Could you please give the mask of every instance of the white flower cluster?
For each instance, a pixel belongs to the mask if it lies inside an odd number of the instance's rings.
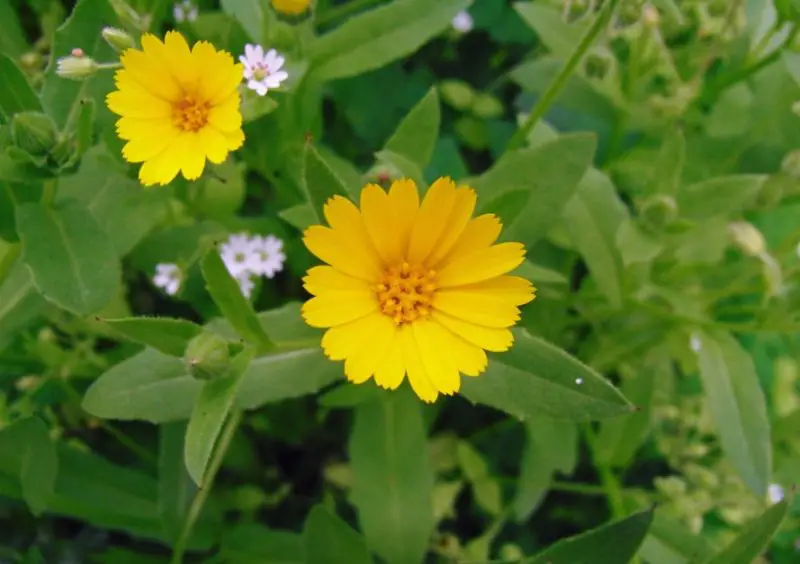
[[[474,21],[469,11],[463,10],[454,17],[451,22],[452,28],[463,34],[469,33],[474,28]]]
[[[198,7],[192,3],[191,0],[183,0],[173,5],[173,16],[176,22],[181,23],[185,21],[191,22],[195,21],[198,15]]]
[[[254,276],[264,276],[271,279],[282,270],[286,257],[283,251],[283,241],[272,235],[262,236],[258,235],[252,236],[241,233],[231,235],[227,241],[220,246],[220,254],[223,261],[232,277],[236,279],[244,296],[249,298],[255,285]]]
[[[282,82],[288,78],[288,73],[282,69],[286,59],[274,49],[265,52],[261,45],[246,44],[245,53],[238,58],[244,67],[243,73],[248,87],[260,96],[266,95],[269,90],[279,88]]]
[[[283,251],[283,241],[272,235],[263,236],[259,235],[251,236],[244,233],[231,235],[220,247],[220,255],[227,269],[231,275],[238,283],[242,294],[249,299],[255,286],[254,277],[263,276],[271,279],[282,270],[286,257]],[[156,266],[156,272],[153,278],[154,285],[160,288],[168,295],[175,295],[180,289],[183,279],[183,273],[178,265],[171,263],[161,263]]]

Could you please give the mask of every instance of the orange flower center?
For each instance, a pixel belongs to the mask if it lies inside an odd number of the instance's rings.
[[[173,106],[173,118],[177,127],[184,131],[196,132],[203,128],[208,122],[210,108],[210,104],[206,101],[195,100],[192,96],[186,96]]]
[[[436,288],[436,272],[421,265],[412,265],[404,262],[400,265],[392,266],[385,271],[380,282],[375,288],[381,311],[393,319],[398,326],[404,323],[410,323],[420,318],[429,317]]]

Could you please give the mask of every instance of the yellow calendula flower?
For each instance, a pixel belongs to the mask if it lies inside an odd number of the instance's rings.
[[[328,265],[312,267],[304,279],[305,288],[314,297],[304,304],[301,314],[310,326],[327,329],[322,340],[323,351],[333,360],[345,360],[344,372],[349,381],[361,384],[373,376],[379,386],[395,390],[407,375],[413,389],[422,400],[432,403],[440,393],[450,395],[460,389],[460,375],[477,376],[487,368],[486,351],[505,351],[514,343],[510,329],[519,319],[519,306],[533,300],[535,289],[528,280],[506,274],[524,262],[525,249],[520,243],[495,243],[501,231],[501,223],[495,215],[482,215],[473,219],[477,193],[467,186],[457,186],[447,177],[434,182],[421,203],[415,182],[406,179],[395,181],[387,193],[376,184],[367,184],[361,192],[360,208],[344,197],[336,196],[325,203],[324,212],[329,226],[312,226],[303,234],[306,247]]]
[[[151,34],[142,35],[142,49],[126,49],[121,58],[122,68],[115,73],[116,90],[107,96],[107,105],[111,111],[121,116],[117,123],[117,133],[127,143],[123,149],[123,156],[128,162],[142,163],[138,177],[144,185],[167,184],[180,172],[189,180],[198,179],[202,173],[207,159],[213,163],[222,163],[229,152],[240,147],[244,141],[238,87],[243,75],[242,65],[235,63],[230,54],[217,50],[209,43],[202,41],[190,48],[180,32],[167,32],[164,43]]]
[[[280,13],[290,15],[296,15],[305,12],[309,7],[311,3],[311,0],[272,0],[272,5],[275,10]]]

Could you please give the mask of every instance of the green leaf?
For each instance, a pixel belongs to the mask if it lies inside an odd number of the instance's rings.
[[[632,219],[626,218],[621,223],[616,233],[615,241],[625,267],[635,263],[649,262],[656,258],[663,248],[663,244],[656,238],[645,231]]]
[[[783,500],[768,509],[757,518],[747,524],[734,541],[724,549],[704,562],[704,564],[751,564],[762,553],[786,516],[789,506],[788,500]]]
[[[409,178],[414,181],[422,193],[427,187],[427,183],[424,178],[422,170],[412,161],[400,154],[387,150],[382,150],[375,154],[377,161],[396,171],[400,176]]]
[[[576,536],[558,542],[541,553],[523,562],[529,564],[629,564],[643,540],[653,519],[653,510],[649,509],[632,515],[624,519],[610,523]]]
[[[389,140],[385,144],[384,149],[404,157],[415,164],[420,170],[424,170],[431,158],[438,139],[441,115],[438,92],[434,87],[414,106],[399,125]]]
[[[221,562],[228,564],[306,564],[306,552],[302,536],[292,532],[270,529],[254,523],[238,524],[233,528],[224,530],[222,535],[219,557]]]
[[[771,447],[769,421],[767,416],[766,401],[751,357],[731,335],[720,331],[696,333],[700,344],[698,354],[699,368],[704,391],[719,435],[723,450],[747,487],[758,496],[765,497],[771,473]]]
[[[527,441],[522,456],[520,474],[513,506],[516,518],[520,521],[526,521],[542,500],[548,490],[555,471],[571,474],[577,463],[578,434],[576,425],[568,421],[560,421],[541,416],[535,416],[525,422]]]
[[[725,216],[732,212],[741,211],[743,207],[754,200],[767,178],[763,175],[746,175],[723,176],[687,186],[678,192],[677,201],[681,215],[689,219],[700,220],[715,216]]]
[[[344,24],[319,38],[312,44],[310,55],[313,73],[318,80],[330,80],[355,76],[380,67],[411,54],[416,51],[425,43],[450,26],[453,16],[470,5],[471,0],[439,0],[433,4],[428,0],[397,0],[389,4],[348,19]]]
[[[62,131],[70,131],[75,125],[81,110],[81,100],[93,99],[97,108],[96,132],[111,123],[112,115],[105,107],[105,96],[114,89],[112,72],[99,72],[91,78],[81,81],[67,80],[56,75],[57,59],[69,55],[74,48],[81,48],[86,56],[102,62],[117,60],[119,55],[103,40],[100,32],[104,26],[118,26],[118,19],[107,0],[78,0],[70,16],[56,31],[51,50],[51,59],[46,70],[41,95],[42,106]]]
[[[258,346],[260,351],[265,351],[273,348],[273,344],[258,319],[250,304],[240,291],[239,286],[229,273],[217,251],[212,249],[205,256],[202,262],[202,270],[207,288],[217,306],[223,315],[230,323],[241,337],[249,342]]]
[[[312,508],[306,521],[303,533],[307,558],[306,564],[374,564],[362,537],[355,532],[343,521],[322,506],[318,505]]]
[[[231,15],[242,27],[248,34],[250,39],[257,43],[263,43],[265,27],[265,16],[263,8],[263,3],[258,0],[221,0],[220,4],[223,11]]]
[[[397,393],[383,394],[379,400],[360,404],[355,410],[355,418],[349,444],[350,460],[353,473],[352,500],[358,511],[359,522],[370,547],[389,564],[422,562],[434,525],[431,499],[433,490],[434,476],[427,450],[427,434],[419,401],[406,388]]]
[[[312,225],[318,224],[317,215],[313,207],[309,204],[303,203],[287,208],[278,212],[279,217],[300,231],[303,231]]]
[[[487,372],[479,377],[462,379],[461,394],[471,401],[497,408],[513,416],[523,420],[540,415],[546,415],[555,419],[582,421],[612,417],[632,412],[635,408],[602,376],[563,350],[537,337],[532,336],[521,330],[515,330],[515,343],[507,353],[492,355]]]
[[[44,423],[38,417],[29,417],[17,421],[0,430],[0,473],[19,481],[22,497],[34,515],[41,515],[48,507],[53,494],[58,471],[58,458],[54,444]]]
[[[145,345],[171,356],[182,357],[189,342],[203,331],[202,327],[190,321],[182,319],[151,317],[134,317],[136,318],[105,319],[101,320],[129,340]]]
[[[649,562],[656,562],[660,564],[693,564],[704,560],[712,554],[712,550],[707,540],[702,536],[693,534],[685,525],[664,513],[660,508],[655,513],[654,519],[647,535],[639,551],[639,555]]]
[[[38,293],[33,285],[29,271],[19,259],[5,279],[0,284],[0,351],[27,326],[42,313],[47,303]]]
[[[566,227],[572,240],[586,263],[594,282],[612,306],[619,308],[622,303],[622,260],[617,250],[616,236],[621,224],[628,218],[628,211],[617,195],[614,185],[607,176],[592,168],[585,176],[573,198],[564,207],[563,213]]]
[[[520,204],[513,207],[517,215],[513,219],[502,216],[507,225],[505,238],[520,241],[530,247],[538,241],[558,220],[565,206],[573,195],[580,181],[591,164],[597,142],[593,134],[564,135],[535,148],[516,151],[502,158],[488,171],[472,183],[480,198],[480,213],[500,213],[498,203],[510,194],[520,194]]]
[[[303,184],[308,202],[310,203],[314,213],[315,224],[324,224],[324,204],[332,197],[338,195],[349,198],[347,189],[344,183],[336,174],[331,167],[313,145],[309,143],[305,147]]]
[[[591,25],[590,18],[586,18],[576,22],[569,22],[565,20],[562,10],[553,6],[530,2],[518,2],[514,4],[514,8],[528,26],[535,31],[539,39],[554,55],[565,59],[571,55]]]
[[[41,105],[38,98],[23,73],[11,58],[0,52],[0,84],[4,85],[0,91],[0,116],[6,123],[10,122],[13,115],[25,111],[42,112]]]
[[[30,49],[23,28],[11,3],[7,2],[0,2],[0,52],[5,53],[14,57],[20,57]],[[4,84],[5,80],[0,80],[0,84]]]
[[[107,304],[116,294],[121,278],[121,268],[115,250],[107,236],[88,209],[78,204],[70,203],[58,208],[50,209],[38,203],[28,203],[17,208],[17,227],[23,246],[23,257],[32,274],[34,285],[45,298],[66,309],[81,315],[94,313]]]
[[[228,373],[222,378],[205,383],[196,400],[190,417],[186,434],[184,456],[187,469],[197,486],[208,487],[205,477],[211,455],[223,426],[235,404],[235,399],[242,379],[254,356],[254,350],[248,346],[232,360]]]

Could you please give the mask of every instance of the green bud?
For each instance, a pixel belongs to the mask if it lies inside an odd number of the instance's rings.
[[[58,132],[52,119],[43,113],[35,112],[20,112],[13,117],[11,125],[12,139],[17,147],[35,157],[46,156],[56,144],[58,136]]]
[[[124,31],[113,27],[106,27],[102,29],[101,34],[104,40],[117,52],[121,52],[127,49],[136,47],[135,41],[131,35]]]
[[[141,31],[147,31],[149,26],[148,18],[142,16],[138,13],[128,4],[123,0],[108,0],[123,26],[130,28],[137,29]]]
[[[736,221],[729,225],[729,232],[735,245],[745,254],[749,256],[757,256],[766,250],[766,243],[763,235],[757,228],[748,222],[744,221]]]
[[[477,116],[484,119],[493,119],[502,116],[504,109],[502,104],[496,97],[489,94],[482,93],[475,96],[472,106],[472,112]]]
[[[184,361],[188,371],[194,378],[202,380],[213,380],[221,377],[227,372],[229,365],[229,350],[227,341],[215,333],[205,331],[190,341],[185,352]]]
[[[671,196],[665,195],[656,195],[643,202],[641,209],[641,215],[643,220],[646,225],[657,232],[659,232],[672,223],[676,218],[678,214],[678,207],[676,201]]]
[[[475,98],[475,93],[471,86],[465,82],[460,80],[444,80],[439,85],[439,90],[442,95],[444,101],[449,105],[458,110],[466,110],[473,105]]]
[[[59,77],[77,80],[83,80],[95,74],[100,67],[93,58],[82,55],[78,56],[69,55],[71,56],[63,57],[58,59],[56,73]]]

